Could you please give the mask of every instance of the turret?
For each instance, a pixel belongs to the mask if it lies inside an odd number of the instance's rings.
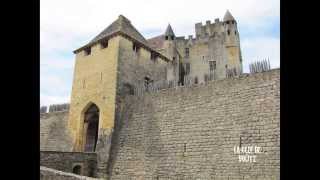
[[[179,61],[179,57],[177,53],[175,40],[176,38],[172,28],[170,24],[169,24],[166,29],[165,33],[164,34],[165,40],[163,45],[164,51],[164,55],[173,61],[172,62],[172,63],[168,65],[168,69],[172,69],[172,71],[167,70],[169,71],[166,73],[170,73],[167,75],[168,80],[177,80],[179,71],[178,69]],[[172,76],[170,75],[169,74],[172,74]]]
[[[166,30],[165,35],[165,40],[169,40],[170,41],[175,39],[175,35],[170,24],[169,24]]]
[[[225,46],[227,50],[227,66],[225,66],[229,69],[234,68],[236,68],[238,73],[242,73],[242,62],[240,46],[240,42],[239,35],[237,27],[237,23],[235,19],[232,15],[228,9],[224,16],[223,21],[224,30],[225,34]]]

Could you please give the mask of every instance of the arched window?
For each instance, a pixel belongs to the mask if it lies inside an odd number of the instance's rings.
[[[84,151],[87,152],[94,152],[96,148],[96,145],[98,137],[99,116],[99,109],[95,104],[91,104],[84,114],[84,120],[85,144]]]
[[[72,172],[72,173],[76,174],[81,175],[81,168],[82,170],[81,165],[77,165],[73,167]]]

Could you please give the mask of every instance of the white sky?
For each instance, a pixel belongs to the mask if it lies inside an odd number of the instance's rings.
[[[115,1],[107,0],[41,0],[40,5],[40,83],[40,93],[41,105],[48,105],[54,103],[60,103],[69,102],[71,90],[74,61],[74,56],[72,52],[89,41],[96,35],[113,22],[121,14],[127,17],[136,28],[147,38],[158,35],[164,32],[169,22],[177,36],[183,36],[194,35],[194,24],[200,22],[204,24],[207,19],[213,22],[216,17],[222,19],[228,8],[237,21],[240,35],[243,60],[244,66],[244,70],[248,72],[248,64],[254,61],[269,58],[271,63],[271,67],[275,68],[280,66],[280,45],[279,34],[280,4],[279,0],[269,0],[265,1],[253,0],[185,0],[119,0]]]

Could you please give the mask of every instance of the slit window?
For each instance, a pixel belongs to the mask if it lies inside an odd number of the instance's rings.
[[[190,63],[186,63],[186,75],[190,74]]]
[[[227,30],[228,35],[230,35],[230,30]]]
[[[189,48],[185,48],[185,57],[189,57]]]
[[[84,49],[85,56],[86,56],[91,54],[91,47],[87,47],[89,48]]]

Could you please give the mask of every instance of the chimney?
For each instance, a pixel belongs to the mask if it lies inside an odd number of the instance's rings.
[[[210,25],[211,23],[210,19],[209,21],[208,19],[206,22],[206,25]]]

